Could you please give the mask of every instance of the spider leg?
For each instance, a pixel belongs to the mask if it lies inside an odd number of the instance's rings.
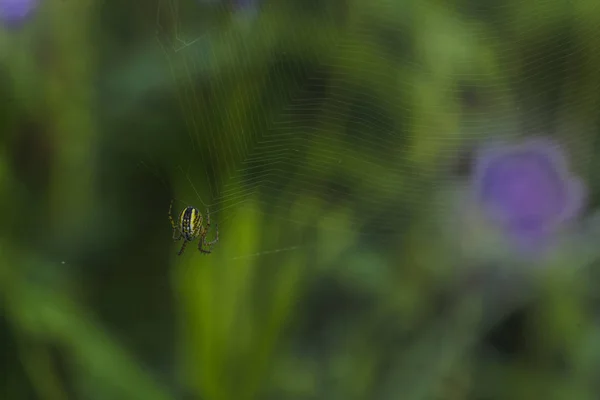
[[[214,239],[210,242],[206,242],[206,237],[204,237],[204,243],[207,247],[211,247],[218,242],[219,238],[219,235],[218,224],[216,225],[215,234],[215,239]]]
[[[173,200],[171,200],[169,210],[168,216],[172,226],[173,232],[172,237],[174,241],[179,241],[182,237],[181,231],[179,230],[172,217],[172,210]]]
[[[208,208],[206,210],[206,228],[203,228],[201,235],[201,237],[198,248],[201,253],[206,254],[210,254],[212,251],[211,247],[218,241],[218,224],[217,227],[217,238],[210,242],[206,242],[206,236],[210,227],[210,212]]]
[[[181,248],[177,255],[179,256],[182,255],[187,245],[188,241],[186,239],[183,243]]]
[[[173,230],[173,240],[175,241],[179,241],[182,237],[182,235],[179,229],[175,228]]]
[[[172,217],[172,210],[173,200],[171,200],[169,210],[168,216],[171,223],[172,227],[174,231],[177,230],[177,226],[174,221]]]
[[[205,233],[200,239],[198,245],[198,250],[203,254],[210,254],[212,250],[208,249],[208,250],[203,248],[203,246],[206,246],[205,235]]]

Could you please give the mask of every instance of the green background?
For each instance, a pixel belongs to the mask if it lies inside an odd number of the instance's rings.
[[[259,11],[193,0],[130,1],[46,0],[21,29],[0,31],[0,289],[2,296],[2,389],[6,399],[330,399],[596,399],[600,354],[594,269],[573,276],[554,271],[525,289],[509,279],[499,284],[487,257],[466,258],[459,245],[475,240],[453,219],[454,195],[467,181],[471,147],[489,138],[543,134],[559,140],[572,157],[572,168],[589,182],[590,210],[597,204],[597,148],[600,96],[600,7],[595,0],[558,1],[310,0],[264,1]],[[193,242],[179,258],[166,212],[172,198],[176,214],[188,204],[211,212],[211,239],[218,222],[220,241],[209,256],[201,256]],[[536,292],[535,301],[519,301],[522,290]],[[555,261],[565,267],[575,262],[567,255]]]

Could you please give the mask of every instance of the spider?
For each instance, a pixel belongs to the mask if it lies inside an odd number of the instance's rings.
[[[206,211],[207,222],[206,229],[203,225],[203,217],[201,213],[197,208],[189,206],[183,209],[179,217],[178,225],[176,224],[172,216],[172,209],[173,201],[171,201],[169,212],[169,217],[173,230],[173,240],[176,241],[183,239],[184,241],[178,255],[182,255],[188,243],[199,238],[198,250],[203,254],[210,254],[212,250],[212,246],[219,241],[218,225],[216,225],[216,235],[214,240],[210,242],[206,242],[206,236],[210,227],[210,215],[208,209]]]

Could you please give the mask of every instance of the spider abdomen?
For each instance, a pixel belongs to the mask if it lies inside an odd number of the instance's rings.
[[[199,233],[202,222],[202,215],[198,209],[190,206],[184,209],[180,215],[179,224],[180,230],[185,240],[190,241],[197,237]]]
[[[202,254],[210,254],[212,251],[212,246],[218,242],[219,238],[218,224],[215,230],[216,231],[214,240],[210,241],[205,240],[211,225],[210,220],[211,220],[208,208],[206,210],[206,227],[203,226],[203,216],[197,208],[188,206],[181,212],[177,223],[176,224],[171,214],[173,201],[171,201],[168,215],[173,231],[173,240],[176,241],[183,239],[184,241],[178,255],[183,254],[187,244],[195,239],[199,238],[198,249]]]

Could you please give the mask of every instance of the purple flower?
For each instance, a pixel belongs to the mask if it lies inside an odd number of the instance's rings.
[[[13,27],[18,26],[28,17],[38,4],[38,0],[0,0],[0,23],[4,25]]]
[[[577,217],[584,206],[585,194],[585,187],[580,179],[571,175],[568,170],[565,157],[559,145],[547,139],[532,139],[516,144],[498,144],[489,146],[481,150],[477,155],[472,185],[476,203],[482,207],[485,216],[503,230],[522,249],[527,250],[538,249],[540,245],[548,244],[561,226]]]

